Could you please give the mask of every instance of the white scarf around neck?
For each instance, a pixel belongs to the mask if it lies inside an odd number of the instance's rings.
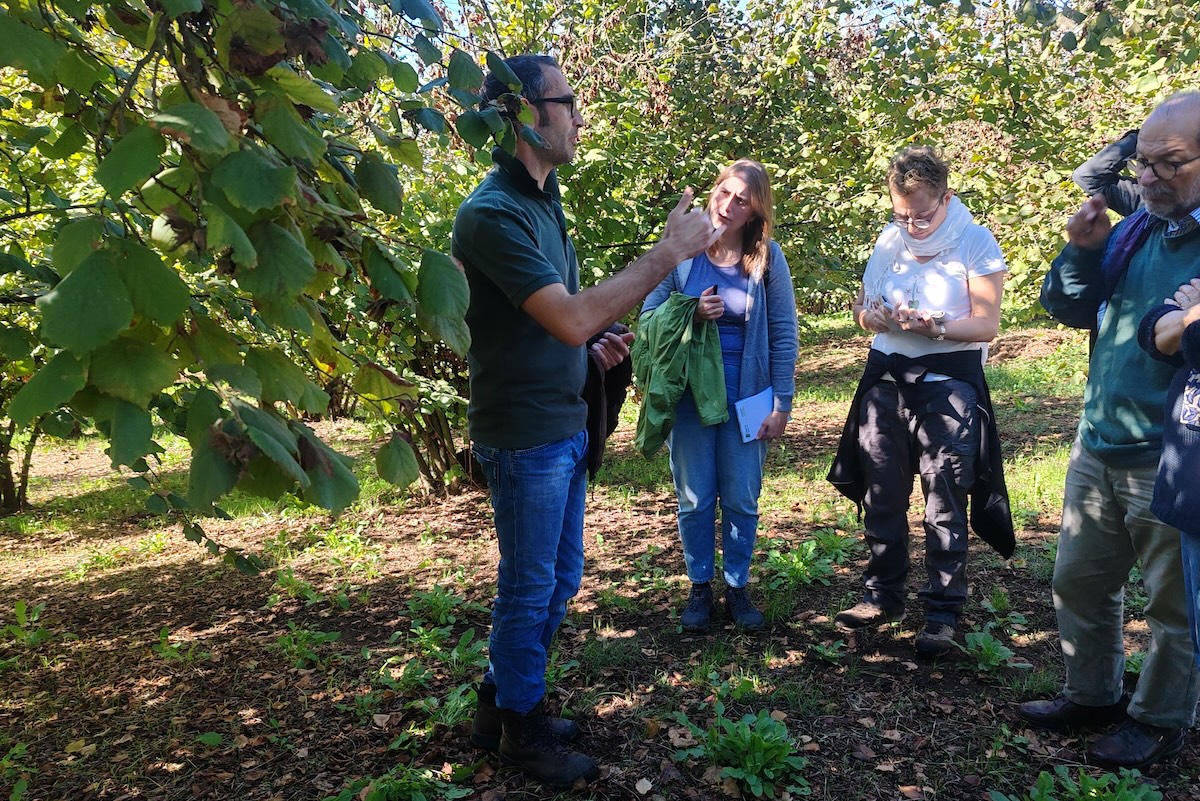
[[[974,222],[973,217],[956,195],[948,201],[946,217],[930,236],[920,239],[913,237],[906,227],[897,226],[901,240],[910,253],[917,257],[935,256],[957,245],[967,227]]]

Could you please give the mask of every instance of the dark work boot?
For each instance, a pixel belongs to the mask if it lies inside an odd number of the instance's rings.
[[[571,786],[580,781],[589,782],[598,777],[599,769],[595,762],[584,754],[572,750],[552,735],[543,708],[543,701],[539,703],[525,715],[509,709],[501,709],[503,731],[498,753],[507,762],[519,767],[536,779],[546,784],[561,786]]]
[[[477,688],[477,706],[470,741],[475,747],[495,753],[499,749],[502,733],[502,712],[496,705],[496,686],[492,684],[481,684]],[[547,721],[552,736],[563,742],[569,743],[578,738],[581,731],[575,722],[567,719],[550,717]]]
[[[763,614],[756,608],[751,600],[748,588],[727,587],[725,594],[726,612],[737,628],[747,631],[759,631],[765,626],[765,620]]]
[[[710,625],[711,617],[714,610],[714,603],[712,590],[710,582],[692,584],[687,605],[680,615],[680,624],[684,631],[695,632],[708,632]]]

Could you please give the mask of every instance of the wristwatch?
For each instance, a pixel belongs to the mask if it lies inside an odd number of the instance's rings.
[[[946,326],[942,323],[938,323],[938,335],[933,339],[936,341],[944,341],[946,337]]]

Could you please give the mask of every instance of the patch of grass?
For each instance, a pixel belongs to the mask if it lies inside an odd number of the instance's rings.
[[[635,632],[619,632],[609,627],[604,627],[597,631],[583,645],[576,656],[581,674],[591,680],[603,678],[608,672],[628,670],[645,658],[641,652],[641,642]]]
[[[165,661],[172,662],[178,662],[185,666],[194,662],[207,660],[212,656],[209,652],[198,649],[196,643],[175,644],[170,641],[170,630],[167,626],[159,630],[157,642],[151,645],[152,652]]]
[[[1049,445],[1038,448],[1036,452],[1016,455],[1007,460],[1005,466],[1005,476],[1015,525],[1019,528],[1030,528],[1038,518],[1044,515],[1054,516],[1060,513],[1070,448],[1070,442],[1058,445]]]
[[[322,667],[325,661],[321,653],[325,646],[338,640],[341,636],[341,632],[327,632],[297,627],[294,622],[288,621],[289,632],[276,638],[275,646],[288,662],[297,668]]]

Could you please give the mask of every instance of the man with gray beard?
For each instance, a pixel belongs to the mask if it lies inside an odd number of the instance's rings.
[[[1068,469],[1052,590],[1067,675],[1061,695],[1051,700],[1026,701],[1017,713],[1035,726],[1055,730],[1079,730],[1117,724],[1115,729],[1091,743],[1089,761],[1109,767],[1143,768],[1181,751],[1185,731],[1193,724],[1200,683],[1190,643],[1179,531],[1157,520],[1150,510],[1157,465],[1162,446],[1164,400],[1175,368],[1150,358],[1138,345],[1138,326],[1144,314],[1200,273],[1200,93],[1176,94],[1156,108],[1141,128],[1130,166],[1137,175],[1144,207],[1113,228],[1103,196],[1093,196],[1067,223],[1068,244],[1054,261],[1042,287],[1041,304],[1066,326],[1098,329],[1085,392],[1084,408]],[[1133,565],[1139,564],[1148,600],[1143,612],[1152,638],[1135,690],[1128,699],[1122,694],[1125,659],[1123,589]]]

